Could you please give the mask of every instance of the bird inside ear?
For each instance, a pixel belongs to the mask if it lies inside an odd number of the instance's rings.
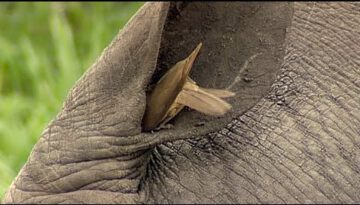
[[[236,94],[232,92],[224,89],[212,89],[199,87],[194,80],[192,80],[189,76],[190,71],[199,52],[203,43],[199,43],[192,53],[186,58],[175,64],[156,84],[150,93],[147,97],[146,105],[146,109],[143,120],[143,127],[144,131],[148,131],[163,127],[167,122],[173,118],[186,106],[207,115],[216,116],[222,116],[231,109],[231,105],[221,98],[231,97]]]

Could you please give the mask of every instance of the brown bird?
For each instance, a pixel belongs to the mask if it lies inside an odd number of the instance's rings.
[[[143,127],[145,131],[149,131],[164,125],[181,111],[186,106],[208,115],[215,116],[222,116],[231,109],[231,105],[220,98],[230,97],[236,95],[233,92],[222,89],[215,89],[201,88],[188,76],[194,62],[200,50],[202,43],[200,43],[189,56],[175,64],[157,83],[147,98],[146,109],[143,121]]]

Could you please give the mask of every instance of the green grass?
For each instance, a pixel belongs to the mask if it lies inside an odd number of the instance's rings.
[[[69,3],[53,2],[24,2],[10,3],[0,2],[0,9],[0,201],[8,187],[26,161],[33,146],[37,141],[46,125],[52,120],[60,109],[69,90],[89,66],[93,63],[122,27],[138,9],[144,3],[132,2],[73,2]]]

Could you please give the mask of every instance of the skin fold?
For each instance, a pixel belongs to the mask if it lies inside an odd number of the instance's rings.
[[[360,203],[360,43],[360,4],[351,2],[210,2],[206,3],[196,2],[181,3],[153,2],[144,5],[120,32],[70,91],[62,109],[44,131],[25,164],[5,195],[3,203]],[[229,100],[233,111],[220,118],[207,116],[184,109],[174,120],[174,128],[151,133],[141,132],[141,121],[145,110],[147,85],[157,81],[168,68],[180,59],[185,58],[199,41],[203,43],[202,51],[192,69],[191,78],[204,88],[230,88],[237,95]]]

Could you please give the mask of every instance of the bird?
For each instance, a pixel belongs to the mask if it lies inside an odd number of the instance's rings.
[[[145,113],[143,119],[143,127],[144,131],[150,131],[162,127],[173,118],[186,106],[204,114],[212,116],[221,116],[228,112],[233,107],[221,98],[224,98],[236,96],[234,92],[224,89],[205,88],[198,86],[196,82],[190,78],[189,74],[196,58],[197,57],[202,46],[201,41],[188,57],[178,62],[172,67],[162,76],[148,96],[147,95]]]

